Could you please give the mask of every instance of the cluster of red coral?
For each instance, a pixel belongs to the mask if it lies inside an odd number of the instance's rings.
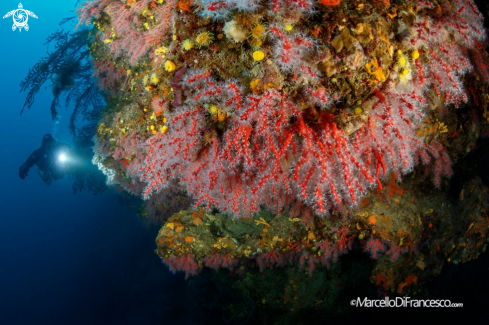
[[[143,0],[135,1],[98,0],[86,3],[79,11],[80,23],[93,23],[95,34],[93,54],[101,86],[111,90],[111,107],[102,118],[97,135],[96,162],[109,177],[127,190],[147,200],[147,212],[162,216],[168,207],[164,201],[180,194],[184,200],[173,200],[172,207],[184,208],[191,197],[194,205],[231,213],[236,217],[247,218],[264,209],[278,213],[286,211],[292,219],[300,215],[305,223],[311,223],[313,215],[323,217],[328,214],[352,216],[361,207],[360,202],[373,188],[381,188],[390,175],[399,181],[421,163],[438,188],[443,177],[452,175],[452,162],[445,148],[448,131],[457,133],[458,123],[446,124],[438,120],[435,111],[446,111],[468,101],[468,93],[464,86],[464,75],[475,72],[488,79],[489,69],[485,56],[482,17],[471,0],[439,1],[404,0],[401,5],[383,1],[266,1],[242,0],[204,1]],[[338,238],[334,242],[325,237],[308,251],[291,248],[282,253],[273,249],[256,255],[255,261],[261,269],[297,262],[312,271],[315,265],[322,265],[351,249],[352,237],[346,237],[351,225],[332,229]],[[161,255],[172,270],[184,270],[194,275],[201,266],[236,268],[236,259],[219,251],[205,256],[197,264],[192,254]],[[362,244],[374,259],[385,252],[393,262],[408,248],[404,242],[372,234]],[[311,15],[316,9],[321,15]]]

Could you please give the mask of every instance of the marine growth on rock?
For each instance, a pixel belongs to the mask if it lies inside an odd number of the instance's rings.
[[[468,102],[475,78],[479,86],[489,79],[489,67],[485,50],[486,38],[481,15],[472,0],[322,0],[318,2],[307,0],[179,0],[99,0],[86,2],[78,11],[80,24],[92,24],[96,39],[90,46],[100,84],[110,99],[98,128],[94,161],[113,183],[146,200],[145,214],[164,221],[173,213],[193,205],[248,220],[265,210],[312,226],[314,218],[367,218],[359,223],[335,224],[335,231],[311,233],[307,252],[309,268],[321,260],[319,252],[346,252],[353,239],[345,234],[355,234],[374,258],[388,248],[394,260],[419,238],[421,231],[407,235],[399,227],[398,237],[371,231],[378,219],[367,214],[365,201],[374,190],[379,192],[389,183],[389,199],[398,192],[391,193],[392,188],[419,165],[437,188],[452,174],[452,158],[467,154],[464,148],[453,149],[447,139],[459,135],[459,123],[441,118]],[[166,247],[164,235],[175,230],[167,223],[160,233],[160,254],[176,271],[188,267],[192,275],[199,267],[196,259],[215,266],[228,262],[232,270],[238,263],[234,256],[248,257],[247,248],[217,256],[219,262],[206,260],[194,242],[196,235],[180,237],[182,247],[192,246],[193,252]],[[174,215],[173,220],[181,216],[198,223],[215,216],[200,211],[197,222],[184,212]],[[256,257],[264,265],[275,265],[272,260]],[[306,255],[297,251],[295,257],[302,260]],[[221,253],[214,249],[204,256]],[[334,241],[343,240],[341,249]],[[275,254],[272,248],[262,254]]]

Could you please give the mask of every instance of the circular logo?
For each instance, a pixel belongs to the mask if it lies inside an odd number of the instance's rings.
[[[14,24],[18,27],[23,27],[27,24],[28,18],[28,16],[25,10],[21,9],[17,9],[13,16]]]
[[[23,5],[20,3],[18,7],[18,9],[10,11],[5,16],[4,14],[3,19],[7,18],[11,16],[12,16],[13,20],[12,31],[18,30],[21,31],[24,29],[27,31],[29,30],[29,25],[27,24],[28,20],[29,15],[30,16],[37,19],[38,17],[32,12],[28,10],[23,9]]]

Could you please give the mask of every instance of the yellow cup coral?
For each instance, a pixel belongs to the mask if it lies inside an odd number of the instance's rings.
[[[175,65],[172,61],[168,60],[165,63],[165,69],[170,72],[175,70],[176,66]]]
[[[188,51],[193,48],[194,44],[190,39],[185,39],[187,40],[184,40],[182,44],[182,48],[187,51]]]
[[[265,55],[263,51],[258,50],[253,53],[253,59],[256,61],[260,61],[264,59]]]
[[[211,105],[209,109],[208,108],[209,113],[213,115],[217,113],[219,109],[216,105]]]
[[[398,60],[397,61],[400,67],[405,67],[407,65],[408,61],[406,56],[402,54],[398,56]]]
[[[419,58],[420,54],[418,50],[413,50],[415,51],[411,52],[411,57],[416,60],[417,59]]]
[[[198,34],[195,40],[198,46],[200,47],[208,45],[212,42],[213,38],[213,34],[209,32],[205,31],[206,32],[200,32],[202,33]]]
[[[257,24],[252,30],[250,33],[251,36],[256,39],[261,39],[264,37],[265,33],[265,26],[262,24]]]
[[[160,80],[156,74],[154,73],[153,73],[150,78],[151,82],[153,85],[157,85],[158,84]]]

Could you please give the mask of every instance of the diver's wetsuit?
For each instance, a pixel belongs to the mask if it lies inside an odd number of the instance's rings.
[[[37,165],[39,174],[44,182],[49,186],[53,180],[57,180],[63,177],[66,172],[58,162],[58,156],[62,151],[67,153],[71,151],[71,146],[56,141],[50,134],[46,134],[43,138],[41,147],[33,152],[26,161],[19,169],[19,175],[22,180],[26,177],[29,170],[32,166]]]

